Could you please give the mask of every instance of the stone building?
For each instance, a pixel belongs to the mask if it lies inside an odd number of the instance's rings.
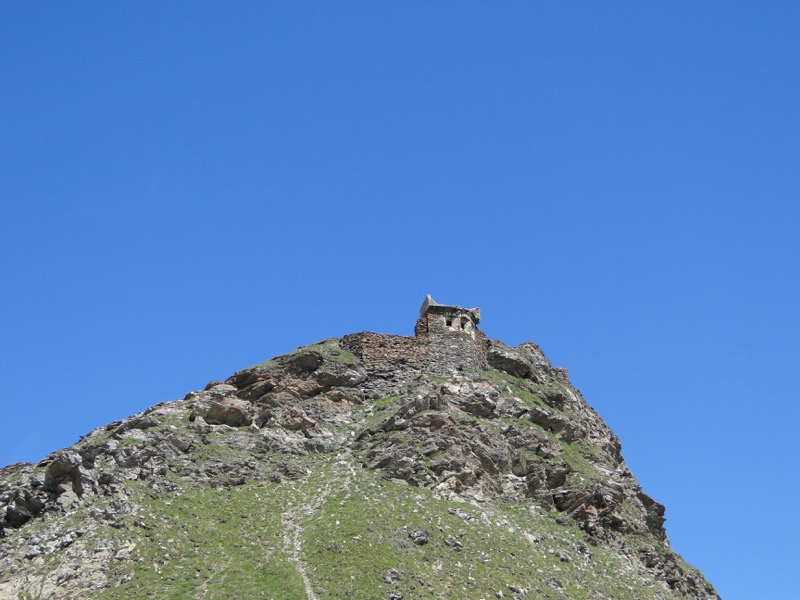
[[[418,342],[425,347],[430,369],[438,374],[448,374],[460,371],[486,368],[487,360],[487,339],[477,326],[480,321],[480,308],[467,309],[459,306],[437,304],[429,294],[422,305],[419,318],[415,326],[415,335]]]
[[[415,336],[422,338],[428,338],[456,333],[462,333],[468,335],[474,340],[476,336],[477,325],[480,321],[480,308],[466,309],[458,306],[444,305],[439,304],[428,294],[425,299],[420,310],[420,315],[415,327]]]

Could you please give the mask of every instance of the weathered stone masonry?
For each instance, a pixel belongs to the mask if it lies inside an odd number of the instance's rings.
[[[458,306],[440,305],[427,295],[415,327],[415,337],[365,332],[347,335],[342,340],[343,347],[360,357],[370,376],[381,378],[397,378],[401,372],[404,378],[409,371],[431,375],[449,375],[454,373],[487,368],[487,356],[488,342],[486,336],[476,327],[480,320],[480,308],[466,309]]]

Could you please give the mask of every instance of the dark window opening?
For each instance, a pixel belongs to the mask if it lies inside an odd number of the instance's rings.
[[[452,326],[452,318],[447,317],[445,320],[447,326]]]

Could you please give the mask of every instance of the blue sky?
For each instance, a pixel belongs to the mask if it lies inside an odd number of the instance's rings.
[[[51,4],[1,2],[0,7],[0,240],[2,281],[0,464],[37,460],[95,428],[307,343],[360,330],[408,334],[426,292],[441,302],[481,307],[486,335],[513,344],[537,341],[622,439],[624,456],[648,493],[667,506],[667,531],[676,550],[705,573],[726,600],[794,597],[797,526],[790,507],[799,492],[797,402],[800,180],[800,8],[793,2],[502,3],[456,2],[185,3],[167,2]]]

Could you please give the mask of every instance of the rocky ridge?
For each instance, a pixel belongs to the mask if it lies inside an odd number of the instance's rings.
[[[252,597],[289,599],[370,598],[718,598],[712,586],[670,549],[664,528],[664,507],[644,493],[622,458],[619,440],[576,390],[563,369],[554,369],[537,345],[529,342],[513,348],[474,332],[412,338],[364,333],[326,340],[238,372],[226,380],[93,431],[71,447],[53,453],[37,464],[19,464],[0,469],[0,598]],[[435,348],[457,347],[469,347],[464,364]]]

